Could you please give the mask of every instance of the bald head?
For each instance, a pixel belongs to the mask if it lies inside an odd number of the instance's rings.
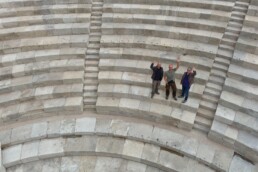
[[[173,64],[169,64],[169,70],[172,70],[173,68]]]

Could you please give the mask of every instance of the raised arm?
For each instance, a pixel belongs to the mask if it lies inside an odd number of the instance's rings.
[[[153,71],[154,68],[154,65],[155,61],[151,63],[150,67]]]
[[[192,72],[194,77],[197,73],[195,67],[192,67]]]
[[[176,63],[177,63],[176,70],[179,68],[180,64],[180,57],[178,57]]]

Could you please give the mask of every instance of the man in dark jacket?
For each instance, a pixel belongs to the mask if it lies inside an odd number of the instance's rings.
[[[158,90],[160,85],[160,83],[163,77],[163,68],[162,68],[160,63],[158,61],[156,66],[154,66],[154,63],[156,62],[153,62],[150,67],[151,68],[153,72],[152,77],[151,77],[153,81],[152,82],[152,88],[151,97],[152,99],[155,93],[158,94],[159,94]]]
[[[187,72],[184,73],[181,80],[182,89],[182,93],[180,97],[179,95],[179,98],[183,98],[185,99],[181,102],[184,103],[188,100],[189,90],[191,86],[194,82],[194,78],[196,74],[195,68],[188,67]]]

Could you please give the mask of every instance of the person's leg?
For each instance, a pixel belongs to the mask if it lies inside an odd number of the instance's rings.
[[[153,98],[155,92],[156,86],[156,81],[154,79],[152,82],[152,89],[151,94],[151,98]]]
[[[180,98],[184,98],[185,92],[185,88],[182,84],[182,92],[180,96],[178,97]]]
[[[165,89],[166,87],[166,99],[168,99],[170,92],[170,87],[168,83],[167,82]]]
[[[183,101],[184,104],[188,99],[189,93],[189,89],[191,88],[187,87],[185,89],[185,97]]]
[[[176,87],[176,83],[174,81],[171,85],[173,93],[173,97],[176,101],[177,100],[176,95],[177,88]]]
[[[160,81],[156,81],[156,86],[155,93],[158,94],[159,94],[158,89],[159,91]]]

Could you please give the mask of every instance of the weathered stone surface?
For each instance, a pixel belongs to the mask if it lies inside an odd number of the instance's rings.
[[[41,139],[46,137],[47,136],[47,132],[48,124],[47,122],[43,122],[41,123],[37,123],[32,125],[31,136],[32,138],[37,139]]]
[[[181,151],[185,154],[189,155],[187,156],[195,157],[197,153],[199,145],[199,144],[198,140],[194,139],[195,138],[184,137],[180,151]]]
[[[103,153],[108,156],[110,154],[115,154],[120,157],[123,152],[125,141],[125,139],[115,138],[103,137],[99,137],[97,141],[96,153],[99,153],[97,152]]]
[[[232,161],[230,165],[229,172],[254,172],[253,170],[255,169],[254,165],[238,156],[234,156]]]
[[[49,158],[57,156],[64,156],[64,150],[65,140],[63,139],[58,138],[56,139],[50,139],[42,140],[40,141],[39,152],[38,157],[39,155],[39,159]]]
[[[8,148],[3,150],[2,153],[3,158],[2,159],[3,161],[3,165],[6,167],[8,167],[16,165],[21,163],[21,156],[22,148],[22,144],[17,144],[19,145],[16,145],[9,147]]]
[[[31,136],[32,125],[24,125],[26,126],[17,127],[13,129],[12,130],[11,142],[14,144],[14,143],[18,143],[22,141],[28,140],[32,137]]]
[[[60,136],[61,132],[60,134],[61,122],[62,121],[57,120],[59,121],[52,121],[48,123],[47,135],[50,139],[52,137],[56,137]]]
[[[139,161],[141,158],[144,145],[144,143],[130,140],[126,140],[124,146],[123,152],[123,156],[128,157],[128,158],[133,160],[135,161]]]
[[[153,126],[150,125],[133,123],[132,125],[131,123],[128,131],[128,137],[131,137],[137,139],[141,138],[142,139],[147,140],[151,140],[152,133],[153,129]]]
[[[0,131],[0,141],[2,145],[7,144],[11,142],[11,134],[12,130],[10,129],[11,130],[6,130]]]
[[[40,142],[38,141],[33,141],[35,142],[30,142],[23,144],[22,148],[21,159],[22,163],[30,162],[31,161],[35,161],[39,159],[38,157],[39,145]]]
[[[129,161],[127,165],[127,170],[130,171],[145,172],[146,170],[146,166],[147,165],[143,164],[137,162]]]
[[[75,132],[77,135],[80,134],[94,133],[95,131],[96,122],[96,118],[78,118],[77,120],[76,118]]]
[[[42,164],[43,164],[42,167],[42,172],[59,172],[60,168],[60,158],[56,158],[52,159],[48,159],[44,160]]]
[[[4,166],[3,167],[2,155],[1,142],[0,143],[0,172],[6,172],[6,170]]]
[[[76,120],[74,119],[66,119],[61,121],[60,134],[63,135],[70,135],[74,134],[75,130],[75,128]]]
[[[215,155],[215,150],[211,147],[205,144],[200,144],[198,148],[197,154],[197,158],[204,163],[208,165],[210,165],[212,162]]]
[[[140,157],[144,160],[151,162],[157,163],[158,161],[158,159],[160,151],[160,147],[158,147],[154,145],[148,144],[146,143],[144,146],[142,154],[142,157]]]

